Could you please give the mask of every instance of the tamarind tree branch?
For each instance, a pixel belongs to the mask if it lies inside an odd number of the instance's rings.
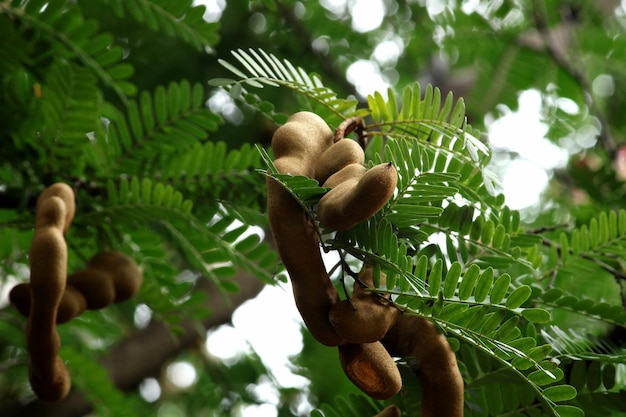
[[[168,327],[162,322],[154,321],[144,328],[134,333],[114,347],[106,357],[102,358],[101,363],[108,373],[114,385],[121,390],[128,390],[134,388],[145,378],[156,374],[163,364],[194,344],[198,340],[205,336],[191,320],[184,320],[180,325],[180,332],[177,337],[173,335]],[[206,291],[208,295],[207,304],[213,313],[202,324],[206,330],[230,322],[234,310],[246,301],[256,296],[265,284],[252,274],[242,273],[233,279],[241,289],[237,294],[230,294],[226,299],[215,285],[206,280],[201,281],[205,285],[197,291]],[[15,409],[4,410],[0,406],[0,414],[16,417],[79,417],[91,412],[92,405],[81,392],[73,390],[64,400],[54,403],[47,403],[36,400]]]

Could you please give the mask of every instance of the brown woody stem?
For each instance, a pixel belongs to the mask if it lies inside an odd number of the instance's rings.
[[[355,131],[356,131],[358,137],[358,141],[361,146],[365,147],[363,131],[365,127],[364,121],[362,117],[358,116],[353,116],[346,119],[339,125],[335,131],[334,140],[335,143],[343,139],[347,135]]]

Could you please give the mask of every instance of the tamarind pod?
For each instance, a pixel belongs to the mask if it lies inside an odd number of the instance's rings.
[[[433,323],[421,317],[405,315],[399,317],[394,325],[382,340],[382,342],[391,355],[408,358],[414,358],[409,361],[410,366],[419,378],[422,392],[421,416],[426,417],[462,417],[464,406],[464,384],[457,363],[455,354],[450,347],[446,339],[437,329]]]
[[[114,284],[111,275],[98,269],[89,268],[77,271],[69,275],[67,279],[67,288],[71,288],[80,293],[85,300],[86,309],[93,310],[101,309],[113,303],[116,295]]]
[[[30,249],[30,266],[31,276],[30,280],[31,304],[26,333],[28,350],[30,354],[30,369],[29,373],[32,387],[40,398],[53,401],[61,398],[69,392],[70,384],[68,370],[58,356],[60,341],[56,329],[57,311],[64,291],[67,263],[67,248],[63,235],[67,214],[64,201],[55,195],[37,202],[37,225]]]
[[[267,206],[269,223],[278,253],[291,279],[295,303],[306,326],[314,338],[324,345],[335,346],[345,341],[338,335],[328,319],[328,312],[331,306],[339,300],[339,296],[328,276],[320,253],[319,242],[314,224],[299,204],[279,183],[268,177],[266,182],[267,186]],[[332,131],[318,115],[306,112],[300,112],[291,116],[285,124],[277,129],[273,136],[272,145],[276,158],[274,163],[279,172],[313,177],[315,160],[333,143]]]
[[[332,175],[348,165],[352,164],[363,165],[365,158],[363,148],[356,141],[349,139],[342,139],[330,146],[318,159],[315,166],[315,178],[321,185]]]
[[[45,214],[42,214],[40,208],[41,203],[54,196],[59,198],[63,201],[65,208],[65,214],[63,217],[64,225],[61,227],[64,234],[69,227],[75,215],[75,198],[74,193],[71,187],[64,183],[54,183],[45,189],[39,196],[37,200],[36,209],[37,214],[36,222],[40,222],[39,226],[36,223],[36,228],[46,225]]]
[[[394,404],[390,404],[382,410],[377,414],[373,417],[401,417],[401,410]]]
[[[46,378],[36,371],[32,361],[29,365],[29,382],[34,393],[42,400],[50,402],[58,401],[66,397],[71,388],[71,381],[68,370],[60,357],[56,355],[51,357],[53,373],[50,378]],[[60,346],[60,341],[57,348],[57,353]]]
[[[357,164],[351,164],[344,167],[329,177],[323,184],[324,187],[333,188],[338,186],[347,182],[351,182],[351,186],[355,186],[360,178],[364,176],[367,170],[363,165]]]
[[[66,285],[65,291],[61,300],[57,313],[57,324],[63,324],[80,315],[87,309],[87,301],[84,295],[77,289],[70,285]]]
[[[102,251],[93,256],[88,262],[86,268],[88,270],[96,270],[109,275],[109,278],[112,282],[114,290],[114,297],[112,302],[118,303],[129,299],[137,293],[141,286],[143,279],[142,273],[140,269],[132,258],[120,252],[106,251]]]
[[[289,172],[293,175],[304,175],[314,179],[315,163],[322,153],[332,145],[333,141],[333,133],[323,119],[316,114],[309,112],[303,111],[292,114],[288,119],[287,122],[278,128],[273,135],[271,145],[276,159],[284,157],[291,157],[299,159],[302,163],[297,172]]]
[[[370,343],[381,340],[384,336],[388,328],[392,325],[395,320],[397,309],[390,305],[385,305],[379,300],[369,300],[354,298],[350,300],[341,300],[331,307],[329,314],[329,319],[338,334],[344,338],[347,342],[354,343]]]
[[[62,324],[81,314],[86,308],[86,301],[83,295],[72,286],[66,285],[65,290],[63,294],[57,311],[56,324]],[[10,302],[17,308],[20,313],[26,317],[30,315],[31,296],[29,283],[21,283],[12,288],[9,294]]]
[[[340,183],[321,198],[318,208],[318,218],[321,225],[327,228],[339,231],[347,230],[358,223],[367,219],[372,216],[386,204],[393,194],[397,184],[397,172],[391,163],[383,163],[369,169],[357,182],[347,181]],[[327,182],[331,180],[331,176]]]
[[[30,290],[30,285],[27,283],[20,283],[12,288],[9,293],[9,301],[23,316],[28,317],[30,312],[30,299],[31,295]]]
[[[132,259],[126,255],[114,252],[99,252],[89,262],[87,268],[70,274],[67,278],[65,288],[57,309],[56,324],[62,324],[81,314],[87,309],[94,310],[101,309],[113,303],[126,300],[136,293],[141,285],[142,277],[141,271]],[[10,301],[25,316],[29,316],[31,303],[30,284],[23,283],[15,286],[9,294]]]
[[[340,364],[346,375],[356,386],[369,396],[375,399],[384,400],[390,398],[399,392],[402,386],[402,379],[394,360],[380,342],[357,344],[349,343],[338,346]]]
[[[352,298],[348,300],[342,300],[332,306],[329,312],[329,318],[337,332],[347,341],[351,343],[370,343],[380,340],[394,323],[399,313],[398,309],[390,303],[384,301],[384,297],[379,296],[362,288],[359,282],[355,280]],[[366,263],[359,275],[359,280],[369,288],[373,288],[373,266]],[[381,285],[385,285],[385,274],[381,272]]]

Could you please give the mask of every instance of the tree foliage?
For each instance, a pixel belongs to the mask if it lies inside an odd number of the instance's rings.
[[[366,119],[359,139],[366,143],[367,164],[390,162],[399,170],[397,193],[374,217],[344,232],[330,234],[318,227],[324,251],[338,254],[337,287],[365,260],[387,274],[387,285],[376,290],[390,295],[398,309],[433,320],[454,348],[465,383],[466,416],[617,416],[626,409],[626,332],[624,168],[623,76],[626,57],[624,6],[583,2],[477,2],[473,5],[441,2],[441,8],[416,2],[385,1],[387,13],[377,28],[362,32],[348,28],[353,22],[347,9],[292,1],[248,1],[240,9],[228,4],[216,22],[204,20],[206,8],[188,1],[63,1],[16,0],[0,2],[0,139],[3,144],[0,168],[0,280],[3,290],[28,279],[28,256],[37,194],[54,181],[70,183],[77,195],[76,218],[68,234],[70,271],[80,269],[92,254],[106,247],[130,254],[144,269],[145,284],[134,300],[61,326],[62,356],[67,360],[76,388],[98,415],[233,415],[265,401],[251,388],[269,380],[280,398],[274,402],[277,415],[374,416],[386,403],[367,399],[336,372],[338,361],[305,334],[303,351],[291,361],[310,382],[305,392],[278,384],[257,354],[243,355],[232,363],[221,363],[189,342],[167,359],[190,361],[200,376],[189,390],[168,389],[167,376],[153,371],[140,379],[157,377],[164,393],[155,403],[147,400],[135,383],[123,387],[101,360],[140,331],[139,311],[147,311],[176,338],[186,331],[187,320],[198,328],[214,313],[202,286],[208,281],[224,297],[242,291],[238,279],[244,273],[269,286],[281,282],[281,267],[274,249],[251,226],[266,228],[264,176],[279,180],[315,218],[314,205],[327,190],[308,178],[277,174],[267,142],[272,130],[297,110],[314,111],[333,128],[354,115]],[[570,163],[558,169],[536,207],[516,210],[507,205],[498,180],[499,165],[511,157],[492,149],[484,132],[500,108],[515,108],[517,95],[528,88],[540,92],[547,139],[569,152]],[[28,363],[23,332],[26,320],[8,305],[0,310],[0,414],[17,416],[59,412],[65,415],[83,415],[85,410],[67,405],[38,405],[27,386]],[[387,77],[389,87],[364,96],[347,79],[350,63],[368,59]],[[405,389],[393,399],[409,417],[417,415],[421,399],[417,381],[400,360]],[[383,60],[375,52],[383,41],[403,45],[393,59]],[[591,129],[598,134],[592,141],[583,135]]]

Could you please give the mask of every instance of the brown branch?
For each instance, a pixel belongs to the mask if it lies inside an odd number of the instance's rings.
[[[155,321],[151,323],[145,328],[137,331],[112,349],[108,355],[101,362],[116,387],[122,390],[128,390],[138,385],[144,378],[157,373],[163,364],[183,351],[205,336],[192,321],[186,320],[181,323],[181,333],[176,338],[165,324]],[[235,280],[241,289],[238,293],[225,297],[212,283],[202,290],[208,293],[207,305],[213,310],[211,316],[201,324],[207,329],[230,322],[234,310],[244,302],[254,297],[260,292],[264,285],[257,277],[249,274],[240,274]],[[16,409],[4,410],[0,409],[0,414],[15,417],[79,417],[91,412],[92,406],[81,392],[73,390],[65,399],[56,403],[47,403],[37,400]]]

